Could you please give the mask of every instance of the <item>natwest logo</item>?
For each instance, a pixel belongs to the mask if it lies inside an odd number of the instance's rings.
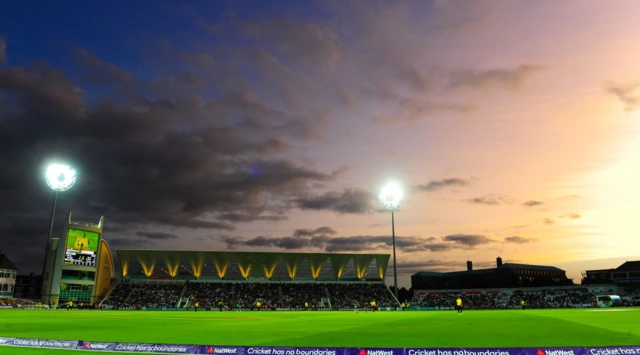
[[[540,349],[537,351],[537,355],[546,355],[545,352],[541,349]]]
[[[236,354],[237,352],[237,348],[219,348],[209,347],[206,351],[207,354]]]
[[[91,342],[83,344],[84,349],[99,350],[103,350],[108,349],[109,345],[108,343],[90,343]]]
[[[361,349],[359,353],[359,355],[367,355],[367,351],[365,349]]]

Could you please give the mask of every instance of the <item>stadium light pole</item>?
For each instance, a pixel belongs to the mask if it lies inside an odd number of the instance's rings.
[[[59,192],[63,192],[68,190],[73,186],[76,181],[76,171],[67,164],[54,163],[49,165],[46,171],[45,178],[47,184],[54,192],[54,198],[50,221],[50,226],[46,245],[44,262],[41,275],[43,284],[42,290],[44,291],[44,286],[45,280],[44,276],[46,268],[48,252],[50,246],[50,242],[52,237],[52,233],[57,202]]]
[[[395,234],[395,230],[394,211],[402,204],[404,197],[404,193],[402,188],[399,184],[391,182],[384,186],[380,191],[378,197],[381,204],[387,209],[391,210],[392,228],[393,267],[394,277],[394,293],[397,301],[399,301],[398,296],[397,273]]]

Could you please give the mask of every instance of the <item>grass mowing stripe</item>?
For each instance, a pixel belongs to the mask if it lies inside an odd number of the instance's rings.
[[[585,316],[578,313],[574,315],[570,315],[565,313],[560,313],[556,314],[550,313],[539,314],[542,316],[552,317],[565,320],[572,322],[626,334],[640,336],[640,326],[638,326],[640,314],[633,311],[637,311],[637,309],[625,309],[626,313],[630,311],[635,313],[628,314],[624,316],[620,316],[620,312],[599,312],[597,317],[592,317],[591,312],[585,311]]]

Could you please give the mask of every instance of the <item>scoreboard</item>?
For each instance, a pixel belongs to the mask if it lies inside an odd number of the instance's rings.
[[[67,249],[64,260],[64,265],[70,265],[87,266],[96,267],[96,254],[94,251],[90,251],[84,250],[80,251],[71,249]]]

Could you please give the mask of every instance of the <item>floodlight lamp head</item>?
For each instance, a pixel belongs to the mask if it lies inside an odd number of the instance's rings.
[[[49,187],[55,191],[59,192],[69,190],[73,186],[76,181],[76,171],[69,166],[65,164],[59,164],[55,163],[48,166],[46,173],[46,181]]]
[[[399,207],[403,201],[404,195],[402,188],[399,184],[395,183],[389,183],[382,188],[380,192],[378,197],[380,202],[385,208],[390,209],[395,209]]]

